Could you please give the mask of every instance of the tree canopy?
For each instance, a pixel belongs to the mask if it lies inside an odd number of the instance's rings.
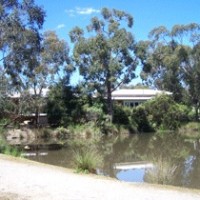
[[[53,100],[50,102],[53,109],[58,107],[58,110],[63,110],[67,107],[69,113],[63,112],[68,119],[76,119],[79,112],[77,111],[72,114],[72,107],[77,110],[85,110],[81,108],[82,101],[77,100],[81,95],[88,98],[96,96],[96,100],[102,105],[101,112],[105,112],[112,119],[113,115],[112,92],[116,89],[122,87],[132,87],[127,85],[136,77],[136,67],[142,67],[140,76],[143,82],[133,87],[135,88],[156,88],[169,91],[173,93],[173,101],[187,104],[194,108],[196,113],[196,119],[199,119],[200,99],[200,25],[195,23],[183,25],[178,24],[173,26],[170,30],[163,26],[157,27],[150,31],[148,40],[144,41],[136,41],[132,31],[134,20],[132,16],[126,12],[114,9],[103,8],[98,16],[92,17],[88,26],[82,28],[77,26],[72,29],[69,34],[72,45],[72,51],[70,51],[69,46],[65,40],[59,38],[54,31],[41,32],[45,17],[45,13],[42,7],[35,4],[34,0],[0,0],[0,75],[1,83],[0,88],[1,92],[0,97],[0,102],[5,102],[6,96],[5,88],[10,88],[11,84],[20,90],[25,103],[30,97],[27,92],[31,87],[34,91],[34,99],[31,105],[35,105],[36,112],[38,112],[43,89],[53,86],[50,95]],[[75,86],[76,90],[70,86],[70,77],[76,68],[82,78],[82,82]],[[54,107],[58,95],[67,100],[60,106]],[[72,98],[72,102],[68,102],[69,98],[63,94],[63,90]],[[138,110],[139,115],[146,113],[141,110]],[[59,85],[54,84],[56,79]],[[71,118],[67,114],[75,116]]]
[[[90,92],[96,92],[103,97],[106,97],[107,101],[107,109],[109,114],[112,115],[112,107],[111,92],[117,88],[121,84],[130,82],[135,76],[135,70],[137,66],[137,59],[135,56],[135,40],[133,34],[126,29],[133,27],[133,17],[125,12],[113,9],[114,10],[110,10],[104,7],[101,12],[101,18],[95,17],[92,18],[90,23],[87,27],[87,32],[79,27],[75,27],[70,33],[71,40],[74,44],[73,57],[75,65],[79,68],[80,75],[82,75],[87,86]]]
[[[167,30],[167,28],[163,26],[158,27],[152,30],[149,34],[149,41],[139,41],[137,47],[137,54],[140,58],[143,69],[141,73],[141,77],[147,85],[154,85],[154,87],[164,90],[167,90],[173,92],[174,99],[179,102],[183,102],[184,90],[191,88],[189,81],[189,74],[191,75],[192,79],[196,78],[188,71],[191,70],[196,74],[195,66],[198,61],[197,56],[195,56],[197,48],[199,43],[200,25],[193,23],[186,25],[174,25],[171,30]]]
[[[40,51],[40,46],[41,36],[39,31],[44,23],[45,13],[43,9],[35,4],[33,0],[25,0],[21,1],[15,0],[1,0],[0,3],[0,60],[3,64],[1,66],[1,70],[4,70],[7,74],[11,76],[14,84],[20,84],[20,75],[29,75],[32,71],[37,62],[36,57]]]

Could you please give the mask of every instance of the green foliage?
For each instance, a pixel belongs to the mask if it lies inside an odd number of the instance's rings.
[[[89,147],[85,145],[78,149],[74,151],[74,162],[77,172],[92,173],[96,173],[97,168],[102,165],[102,157],[96,149]]]
[[[92,106],[88,104],[83,105],[83,110],[85,114],[85,117],[86,121],[93,121],[97,123],[101,123],[101,120],[102,122],[104,115],[103,117],[104,113],[102,108],[104,107],[100,104],[94,103]]]
[[[87,104],[84,106],[85,118],[89,124],[92,124],[94,129],[98,130],[99,133],[108,134],[116,133],[117,131],[115,126],[111,123],[110,118],[108,115],[106,115],[103,109],[103,104],[99,103],[95,103],[91,106],[90,106]]]
[[[3,71],[1,65],[0,68],[0,119],[4,117],[3,114],[5,112],[13,112],[15,110],[16,106],[13,101],[9,98],[9,94],[11,93],[11,89],[12,87],[10,82],[11,82],[10,78],[7,77],[5,72],[6,71],[2,72]]]
[[[127,108],[122,106],[116,105],[114,105],[113,121],[114,124],[123,125],[128,125],[129,123],[129,117],[131,113],[130,109]]]
[[[46,88],[49,88],[57,81],[59,72],[62,71],[62,76],[64,76],[66,82],[69,81],[70,76],[73,70],[70,66],[69,49],[67,44],[64,40],[60,40],[54,31],[49,31],[44,33],[43,37],[40,44],[41,48],[39,55],[35,58],[37,62],[33,63],[31,66],[35,68],[27,75],[27,79],[25,84],[23,85],[30,90],[30,87],[34,93],[28,100],[28,94],[23,95],[25,98],[24,104],[23,106],[27,104],[33,108],[28,109],[37,116],[40,112],[44,111],[45,100],[44,96]]]
[[[11,155],[17,157],[21,156],[21,150],[18,149],[18,148],[11,146],[7,144],[4,138],[4,134],[3,136],[5,130],[4,129],[1,125],[0,128],[0,153],[8,155]]]
[[[69,125],[67,129],[68,129],[70,134],[80,136],[92,136],[97,135],[101,133],[100,129],[96,126],[94,122],[87,122],[89,123],[79,124],[73,125]]]
[[[53,126],[64,126],[64,127],[68,126],[71,122],[76,122],[77,118],[77,117],[81,112],[81,107],[79,107],[78,97],[75,94],[75,92],[73,88],[69,86],[65,85],[65,83],[60,82],[59,84],[51,88],[50,92],[49,93],[49,97],[47,103],[47,112],[49,123]]]
[[[0,148],[3,148],[1,149],[3,154],[10,155],[16,157],[20,157],[21,155],[21,151],[15,147],[12,147],[8,145],[2,145],[4,146]]]
[[[56,137],[60,139],[66,139],[69,135],[70,134],[69,130],[63,127],[58,127],[57,129],[56,127],[55,134],[56,132]]]
[[[114,109],[113,120],[114,125],[116,125],[118,129],[118,133],[123,134],[124,132],[124,134],[128,133],[129,134],[136,133],[138,132],[137,128],[137,124],[133,118],[131,117],[132,113],[132,108],[127,107],[119,105],[114,105]]]
[[[187,123],[183,125],[178,129],[178,133],[183,136],[187,138],[195,139],[199,139],[200,137],[200,123],[198,122],[191,122]]]
[[[3,115],[2,116],[0,115],[0,135],[3,134],[4,131],[4,128],[5,126],[10,123],[10,119],[5,118]],[[2,113],[3,114],[3,113]]]
[[[142,105],[140,105],[133,109],[132,116],[131,116],[133,121],[135,121],[137,128],[138,131],[141,132],[152,132],[154,131],[149,122],[148,115],[147,111],[146,111],[144,106]]]
[[[198,121],[199,119],[200,100],[200,67],[199,69],[200,62],[200,58],[199,60],[200,54],[200,48],[199,41],[197,44],[193,46],[192,50],[190,50],[190,59],[189,59],[187,64],[184,68],[184,72],[183,77],[185,82],[188,87],[188,98],[190,105],[192,105],[194,107],[195,111],[195,120]]]
[[[186,158],[190,155],[190,148],[186,145],[185,144],[184,138],[181,137],[177,134],[172,134],[169,132],[165,132],[165,134],[163,134],[157,133],[153,135],[145,148],[146,150],[146,156],[145,154],[146,159],[149,159],[153,161],[154,167],[148,171],[145,175],[145,181],[152,183],[161,184],[169,184],[173,182],[176,177],[178,169],[180,163],[184,162]]]
[[[20,75],[26,76],[32,71],[35,65],[36,60],[35,59],[36,54],[38,54],[40,50],[40,41],[41,39],[39,31],[42,27],[45,17],[45,13],[43,9],[35,4],[34,1],[18,1],[9,0],[7,1],[1,1],[0,24],[1,30],[0,41],[0,55],[2,56],[0,59],[3,64],[3,69],[11,76],[12,82],[16,85],[20,85],[22,80]]]
[[[137,45],[136,52],[141,61],[143,68],[141,75],[141,77],[148,85],[152,86],[152,84],[156,87],[163,90],[171,91],[175,101],[181,103],[185,102],[185,90],[190,100],[190,105],[194,106],[196,110],[196,119],[198,119],[198,113],[200,97],[199,86],[200,75],[199,70],[199,65],[200,61],[199,56],[199,38],[200,24],[191,23],[186,25],[174,25],[171,30],[167,30],[167,28],[163,26],[157,27],[150,32],[148,41],[139,41]]]
[[[75,44],[73,54],[74,65],[79,69],[80,75],[82,75],[87,88],[92,92],[97,91],[99,95],[104,98],[106,94],[107,102],[107,113],[112,116],[112,104],[111,93],[116,87],[122,83],[127,83],[131,81],[135,76],[135,69],[137,65],[137,60],[135,57],[134,51],[135,43],[134,38],[131,32],[128,32],[128,30],[133,24],[133,17],[123,11],[119,11],[114,9],[110,10],[106,8],[102,8],[101,17],[92,17],[91,22],[87,27],[87,31],[91,34],[84,34],[84,31],[78,27],[75,27],[69,34],[72,42]]]
[[[180,127],[181,123],[187,120],[188,116],[189,109],[186,106],[179,104],[176,103],[171,96],[167,95],[160,95],[155,98],[145,103],[145,107],[148,113],[150,122],[154,127],[158,129],[159,128],[163,129],[174,130]]]
[[[98,98],[91,100],[89,96],[82,95],[79,88],[72,88],[61,83],[60,84],[52,88],[50,92],[49,91],[49,96],[48,100],[47,107],[48,118],[51,125],[58,126],[68,127],[70,133],[75,133],[80,134],[81,132],[89,134],[100,133],[104,133],[113,132],[116,130],[111,123],[109,116],[106,115],[104,111],[104,106]]]
[[[52,134],[52,130],[47,128],[42,128],[34,131],[37,132],[36,134],[38,138],[42,138],[45,139],[50,138]]]

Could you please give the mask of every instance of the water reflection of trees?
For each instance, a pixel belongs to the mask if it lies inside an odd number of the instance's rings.
[[[200,188],[200,140],[198,139],[194,140],[196,141],[192,141],[194,147],[190,155],[185,162],[184,175],[184,185],[188,187],[196,188]]]
[[[113,167],[114,163],[132,162],[137,161],[143,160],[141,155],[144,155],[146,151],[146,146],[148,146],[149,138],[152,136],[148,135],[136,135],[126,136],[120,135],[122,136],[112,137],[105,137],[100,146],[101,151],[104,156],[104,166],[103,168],[104,174],[116,177],[116,175],[117,171],[113,170]]]
[[[104,156],[104,169],[103,167],[104,174],[108,174],[115,177],[117,172],[113,168],[114,163],[128,162],[141,161],[148,161],[153,163],[155,167],[153,169],[145,171],[144,181],[152,183],[165,184],[170,184],[174,185],[185,186],[192,185],[191,182],[194,183],[194,187],[198,187],[199,183],[195,183],[195,177],[199,176],[200,168],[197,166],[200,166],[199,157],[193,157],[193,159],[190,163],[190,170],[188,170],[188,166],[186,165],[186,161],[190,155],[194,155],[194,150],[193,145],[187,142],[177,134],[171,134],[155,135],[136,135],[127,137],[119,136],[115,138],[107,138],[103,141],[101,141],[100,147],[101,151]],[[200,179],[200,177],[198,177],[198,182]]]
[[[151,170],[145,170],[144,181],[152,183],[167,184],[190,187],[196,188],[200,188],[200,147],[199,140],[193,141],[186,141],[177,135],[178,134],[172,134],[156,135],[139,135],[123,136],[125,135],[117,136],[105,136],[96,138],[86,139],[81,138],[75,139],[70,139],[62,150],[50,152],[47,157],[42,157],[43,162],[71,167],[72,154],[73,150],[81,147],[81,145],[86,145],[92,149],[96,149],[99,154],[103,156],[103,166],[99,171],[108,176],[117,177],[118,171],[113,170],[113,165],[116,163],[146,161],[154,164],[155,167]]]
[[[184,139],[174,134],[165,134],[161,135],[156,135],[151,138],[149,144],[148,149],[148,153],[146,154],[147,158],[150,158],[152,162],[153,162],[155,166],[152,170],[148,170],[146,174],[145,175],[144,179],[146,182],[162,184],[171,184],[176,185],[176,184],[180,185],[180,174],[182,174],[184,163],[189,154],[189,149],[190,148],[185,145]]]

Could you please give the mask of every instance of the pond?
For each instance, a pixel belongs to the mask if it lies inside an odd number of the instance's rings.
[[[63,148],[57,148],[56,150],[45,148],[41,148],[35,151],[31,150],[25,152],[26,157],[29,159],[41,162],[64,167],[73,168],[73,155],[74,150],[79,148],[83,144],[91,148],[91,151],[95,150],[103,159],[103,163],[101,167],[97,169],[98,174],[113,177],[120,180],[131,182],[143,182],[163,184],[200,189],[200,140],[193,140],[185,139],[175,134],[154,135],[150,134],[145,135],[141,134],[140,135],[118,136],[103,136],[99,138],[86,138],[88,139],[81,138],[77,139],[73,138],[61,142],[65,144]]]

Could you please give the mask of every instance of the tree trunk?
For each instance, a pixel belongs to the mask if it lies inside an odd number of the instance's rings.
[[[112,91],[110,77],[110,71],[108,70],[106,81],[107,95],[107,106],[108,114],[110,117],[111,123],[113,119],[113,113],[112,98]]]
[[[39,109],[37,105],[35,112],[36,123],[36,127],[39,127]]]
[[[195,108],[195,120],[198,121],[199,121],[199,106],[196,105]]]

